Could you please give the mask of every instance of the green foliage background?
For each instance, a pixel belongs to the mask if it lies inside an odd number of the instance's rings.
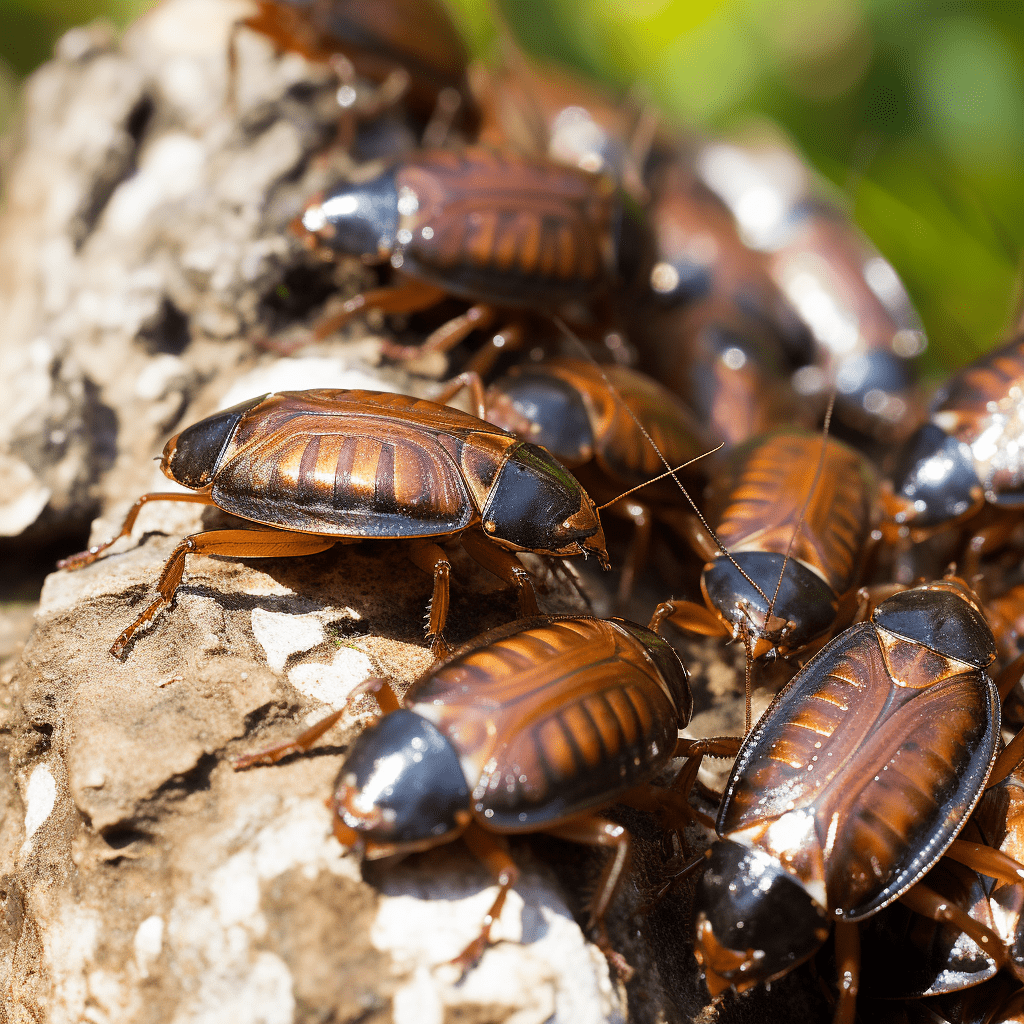
[[[902,275],[924,319],[931,343],[931,368],[958,366],[1005,334],[1012,323],[1018,299],[1018,271],[1024,240],[1024,5],[1013,2],[934,0],[503,0],[499,9],[527,49],[570,65],[624,90],[637,89],[672,120],[724,133],[754,118],[771,118],[781,125],[814,166],[845,193],[850,212]],[[0,119],[13,102],[13,83],[48,56],[57,35],[71,25],[102,15],[122,24],[152,3],[145,0],[0,0],[0,59],[6,67],[0,92]],[[485,57],[496,52],[498,31],[487,0],[451,0],[451,5],[475,51]]]

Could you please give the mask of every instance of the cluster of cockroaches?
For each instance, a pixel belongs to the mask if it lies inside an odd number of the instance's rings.
[[[853,1021],[860,978],[859,921],[873,932],[864,956],[867,995],[918,1000],[871,1012],[960,1022],[1020,1019],[1024,1001],[1024,774],[1016,771],[1024,739],[1003,746],[1001,726],[1023,663],[1024,583],[1018,582],[1024,496],[1024,342],[1018,339],[954,375],[922,426],[909,361],[923,345],[898,278],[838,214],[772,178],[768,161],[733,146],[687,143],[574,79],[514,56],[502,70],[470,79],[463,47],[442,9],[427,0],[260,2],[244,26],[336,69],[346,136],[366,117],[400,103],[438,145],[401,154],[373,178],[343,183],[311,202],[296,229],[319,254],[391,266],[392,282],[353,297],[313,328],[320,340],[364,309],[412,314],[452,296],[471,305],[411,350],[451,352],[474,332],[502,326],[434,403],[390,394],[321,390],[260,396],[194,424],[166,443],[161,469],[196,493],[143,495],[117,535],[128,535],[142,504],[157,499],[214,505],[262,528],[211,531],[184,538],[163,568],[156,600],[115,640],[111,653],[123,657],[137,631],[174,598],[189,554],[292,557],[363,539],[404,539],[411,560],[434,576],[428,633],[439,662],[400,698],[380,679],[368,684],[383,714],[351,747],[332,797],[336,837],[372,859],[461,840],[493,870],[501,889],[462,965],[477,960],[516,873],[504,836],[537,831],[614,850],[592,903],[591,926],[612,962],[629,971],[604,934],[603,916],[628,868],[630,837],[600,812],[616,801],[657,813],[676,824],[698,817],[687,802],[702,756],[738,756],[718,810],[716,842],[686,870],[700,869],[694,925],[697,956],[712,996],[773,981],[813,956],[836,925],[836,1021]],[[589,616],[540,616],[531,577],[515,552],[609,559],[596,498],[635,524],[619,595],[642,573],[655,522],[686,540],[702,559],[702,602],[663,601],[648,626]],[[659,631],[666,620],[691,633],[742,640],[751,669],[775,655],[802,666],[744,738],[679,740],[693,709],[686,670]],[[484,567],[518,589],[521,619],[451,652],[444,638],[450,564],[441,543],[457,540]],[[604,359],[559,355],[517,366],[485,392],[481,379],[505,350],[574,333],[605,332]],[[726,449],[684,474],[690,487],[704,486],[700,515],[669,480],[621,500],[664,467],[689,463],[716,441]],[[248,765],[307,748],[341,716],[340,710],[292,742],[245,759]],[[822,418],[827,391],[833,391],[837,437],[792,425]],[[476,417],[445,405],[462,386],[471,389]],[[871,461],[886,444],[897,446],[880,486]],[[61,563],[77,569],[96,560],[112,541]],[[616,360],[632,350],[663,385]],[[671,784],[655,783],[678,756],[687,759]],[[871,968],[896,956],[900,973]],[[392,343],[387,355],[402,360],[410,347]]]

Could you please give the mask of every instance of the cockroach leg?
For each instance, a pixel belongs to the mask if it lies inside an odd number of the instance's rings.
[[[653,528],[653,515],[649,507],[634,500],[627,499],[610,506],[609,511],[628,520],[633,524],[634,530],[622,568],[616,600],[619,613],[623,613],[633,592],[639,571],[647,562]]]
[[[499,917],[509,890],[515,885],[519,877],[519,871],[509,853],[504,837],[486,831],[474,822],[470,822],[461,837],[473,855],[483,862],[500,886],[499,891],[483,920],[480,933],[461,953],[449,962],[461,968],[463,975],[479,961],[490,940],[490,931],[494,923]]]
[[[546,833],[562,839],[583,844],[610,847],[614,848],[614,854],[606,865],[598,882],[590,907],[589,927],[596,933],[596,943],[626,982],[633,976],[633,969],[618,952],[612,948],[605,928],[604,919],[612,899],[624,879],[631,855],[631,842],[628,832],[621,826],[606,819],[587,814],[558,826],[545,829]]]
[[[312,331],[312,340],[321,341],[342,327],[353,317],[364,310],[378,309],[385,313],[412,313],[428,308],[441,300],[446,294],[443,290],[410,278],[398,286],[378,288],[361,293],[344,302],[338,312],[320,318],[315,324]],[[385,354],[389,354],[388,345],[385,345]]]
[[[407,552],[410,559],[419,567],[433,576],[433,589],[429,611],[429,619],[426,635],[431,644],[432,652],[437,660],[446,657],[451,649],[443,637],[443,630],[447,617],[450,598],[450,589],[449,585],[451,569],[450,561],[441,547],[432,541],[420,540],[410,544]]]
[[[1010,954],[1003,941],[995,932],[971,918],[967,912],[929,887],[919,882],[901,895],[898,899],[915,912],[943,924],[949,924],[968,935],[1000,968],[1008,968],[1021,981],[1022,970]]]
[[[1012,857],[993,847],[956,838],[945,851],[945,856],[972,869],[977,872],[1009,884],[1021,884],[1024,880],[1024,866]]]
[[[690,601],[669,600],[658,605],[650,621],[649,628],[656,633],[660,633],[661,626],[667,620],[682,629],[698,635],[709,636],[718,636],[727,635],[727,629],[717,615],[705,606]]]
[[[237,771],[259,764],[272,765],[292,753],[305,751],[341,718],[346,709],[347,705],[322,719],[290,741],[234,760],[231,767]]]
[[[194,503],[213,506],[215,502],[208,494],[194,493],[154,492],[142,496],[132,506],[127,514],[119,532],[103,543],[58,561],[57,569],[75,570],[85,567],[98,559],[100,555],[122,537],[129,536],[142,507],[148,502],[157,501],[173,501]]]
[[[500,355],[505,352],[517,351],[522,345],[524,338],[524,329],[521,323],[513,322],[506,325],[497,332],[493,334],[487,343],[471,356],[466,365],[467,369],[484,376],[492,370]]]
[[[237,558],[254,557],[289,557],[313,554],[329,549],[337,542],[337,538],[278,530],[233,530],[211,531],[186,537],[178,544],[165,564],[158,582],[159,595],[115,641],[110,650],[115,657],[121,658],[133,635],[163,607],[170,604],[182,579],[187,554],[223,555]]]
[[[292,753],[306,751],[322,736],[363,696],[368,694],[375,697],[383,716],[401,708],[401,701],[387,682],[379,677],[371,677],[355,687],[349,695],[343,707],[326,716],[288,742],[237,758],[231,762],[233,770],[242,770],[257,764],[272,765]]]
[[[854,1024],[856,1004],[860,974],[860,941],[859,928],[856,923],[837,921],[835,929],[835,951],[838,977],[839,997],[834,1016],[833,1024]]]
[[[539,614],[535,591],[530,574],[514,553],[489,542],[484,534],[475,530],[467,530],[461,537],[463,547],[473,559],[493,574],[517,588],[519,595],[519,617],[531,617]]]
[[[477,304],[462,314],[453,318],[435,330],[419,345],[405,346],[387,341],[382,349],[387,358],[398,360],[408,360],[430,353],[447,353],[474,331],[488,327],[493,321],[496,315],[495,308],[485,304]]]
[[[997,756],[988,780],[987,787],[990,788],[1002,781],[1024,760],[1024,729],[1021,729]]]
[[[1024,674],[1024,651],[998,672],[994,679],[1001,701],[1005,701]]]
[[[480,375],[474,371],[466,371],[451,379],[442,390],[434,399],[438,405],[447,405],[464,388],[469,390],[474,413],[481,419],[486,419],[486,406],[484,386]]]

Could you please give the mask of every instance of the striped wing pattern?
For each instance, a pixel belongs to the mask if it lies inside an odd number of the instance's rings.
[[[844,445],[828,439],[822,472],[816,476],[822,445],[820,436],[797,433],[778,433],[748,451],[717,532],[723,543],[733,552],[750,550],[790,554],[815,570],[840,595],[852,586],[860,552],[870,527],[872,488],[861,457]],[[806,504],[806,514],[801,522],[800,516]]]
[[[421,274],[456,292],[475,288],[479,297],[514,305],[550,305],[574,298],[586,298],[605,285],[611,269],[610,237],[613,230],[611,197],[601,180],[560,165],[527,161],[478,147],[457,158],[454,154],[429,154],[397,171],[399,184],[412,189],[419,198],[420,214],[403,256]]]
[[[872,912],[904,891],[951,841],[981,792],[994,748],[994,687],[983,673],[973,670],[951,673],[935,685],[913,688],[893,685],[874,626],[864,624],[846,631],[806,666],[780,694],[745,744],[737,761],[718,823],[721,834],[762,829],[770,844],[771,826],[793,811],[812,813],[815,827],[796,859],[824,882],[830,908],[853,920]]]
[[[408,706],[434,721],[450,738],[464,761],[476,766],[475,810],[492,830],[528,831],[614,799],[615,795],[655,774],[673,753],[678,729],[678,713],[673,699],[636,640],[613,623],[590,619],[559,620],[525,630],[462,655],[416,686]]]
[[[459,468],[461,448],[474,433],[503,435],[470,415],[404,396],[324,390],[274,395],[243,418],[217,473],[212,497],[224,510],[254,521],[312,533],[350,537],[416,537],[448,534],[470,525],[478,515]]]
[[[1008,397],[1014,387],[1017,391],[1016,404],[1021,402],[1021,392],[1024,388],[1024,342],[1018,337],[1006,345],[994,350],[965,368],[951,379],[942,402],[935,409],[936,413],[959,414],[960,424],[953,431],[959,439],[970,445],[977,437],[976,420],[990,412],[990,403]]]

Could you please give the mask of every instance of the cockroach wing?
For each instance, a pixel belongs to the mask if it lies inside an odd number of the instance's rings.
[[[850,922],[866,916],[896,899],[939,858],[962,827],[982,792],[994,756],[999,727],[999,702],[995,686],[984,672],[864,623],[847,630],[829,644],[783,689],[743,745],[728,784],[717,825],[720,836],[773,853],[834,915]]]
[[[520,623],[489,632],[411,688],[406,706],[434,722],[457,748],[468,778],[474,782],[473,811],[494,831],[531,831],[596,806],[608,804],[618,794],[655,774],[672,756],[679,727],[689,719],[691,704],[684,669],[662,640],[639,626],[585,618],[537,620],[526,629]],[[667,653],[648,644],[665,645]]]
[[[469,525],[477,515],[459,468],[458,455],[463,442],[433,423],[441,407],[411,401],[404,417],[388,415],[390,403],[359,401],[344,402],[347,393],[315,392],[302,395],[278,394],[255,410],[259,415],[242,420],[213,483],[212,496],[218,507],[247,519],[287,529],[335,536],[395,538],[451,534]],[[480,424],[475,418],[464,416],[468,426]],[[459,427],[464,413],[451,417]]]
[[[402,249],[405,269],[458,295],[516,306],[551,308],[569,300],[588,300],[605,285],[615,266],[611,248],[616,212],[611,190],[601,178],[545,161],[526,161],[476,146],[457,159],[447,152],[429,152],[402,165],[395,174],[399,187],[415,195],[419,210],[407,245]]]

